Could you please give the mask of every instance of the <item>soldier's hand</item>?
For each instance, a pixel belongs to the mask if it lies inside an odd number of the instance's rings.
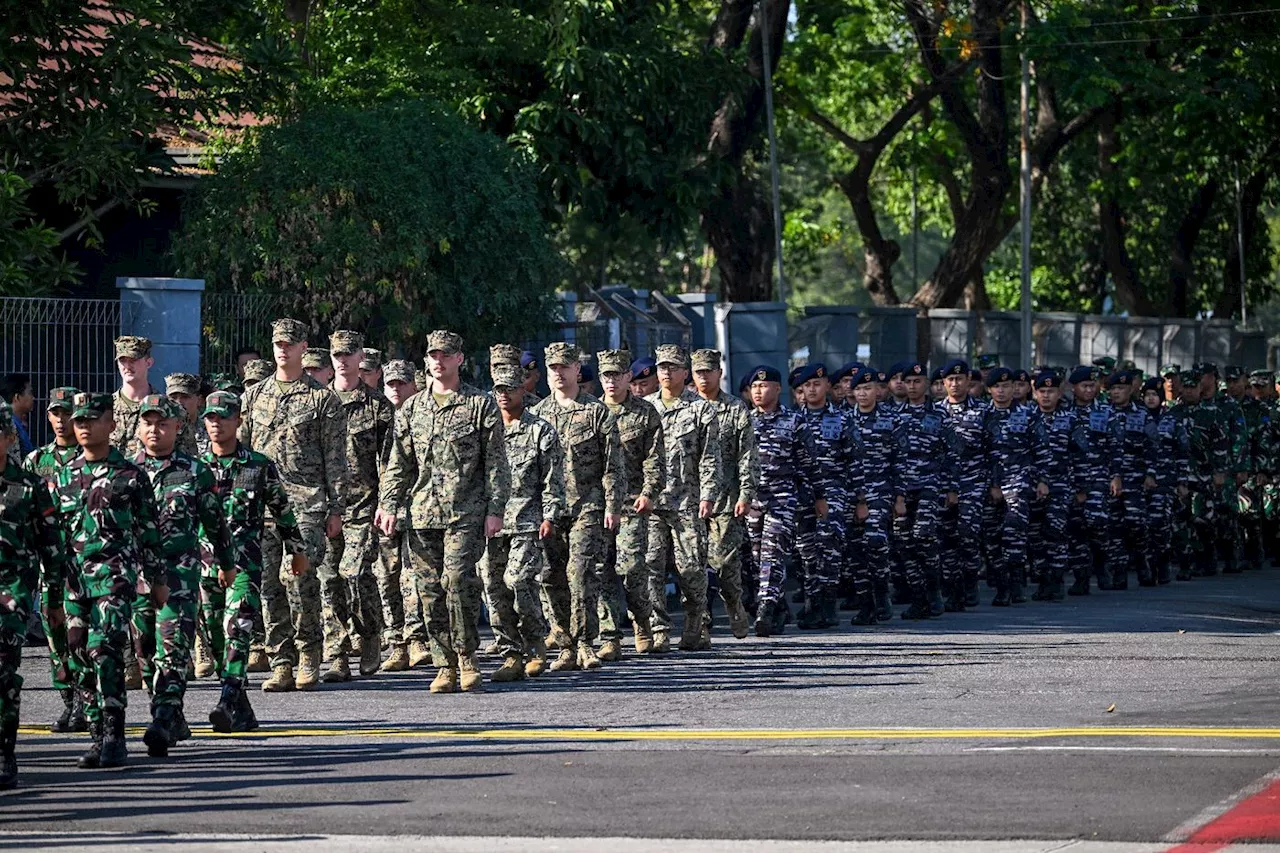
[[[1042,482],[1037,484],[1036,489],[1036,496],[1038,500],[1046,500],[1050,493],[1050,487],[1045,483]]]
[[[306,554],[301,553],[297,553],[292,555],[290,566],[290,572],[295,576],[299,576],[304,574],[310,569],[310,561]]]
[[[326,537],[330,539],[334,539],[340,536],[342,531],[342,520],[340,515],[336,514],[332,514],[326,519],[325,531]]]
[[[652,508],[652,501],[647,497],[642,495],[636,499],[633,506],[633,510],[636,514],[641,515],[648,513]]]
[[[750,508],[749,504],[744,501],[738,501],[734,507],[734,516],[737,518],[741,518],[746,516]]]
[[[953,491],[946,493],[945,499],[947,507],[953,507],[958,505],[959,499],[958,493]]]
[[[605,528],[610,531],[617,531],[620,525],[620,515],[614,514],[606,513],[604,519]]]
[[[1244,485],[1248,478],[1248,472],[1238,472],[1236,475],[1236,481],[1237,485]]]
[[[907,508],[904,496],[899,496],[895,499],[894,508],[894,514],[898,517],[905,517],[907,513]]]
[[[1184,499],[1188,496],[1189,492],[1188,488],[1183,484],[1179,484],[1177,487],[1177,493],[1179,497]]]
[[[61,607],[51,607],[47,609],[46,616],[51,629],[61,628],[65,623],[65,610]]]
[[[503,518],[500,516],[486,516],[484,525],[485,535],[487,539],[496,537],[501,532],[503,525]]]
[[[157,608],[164,607],[169,598],[169,589],[167,585],[163,583],[159,583],[152,586],[151,593],[152,600]]]
[[[382,509],[378,509],[375,514],[374,524],[382,533],[389,537],[395,534],[396,519],[394,514],[385,513]]]
[[[704,500],[699,502],[699,518],[704,519],[708,519],[712,517],[714,510],[713,502]]]
[[[1152,476],[1148,475],[1144,480],[1144,488],[1148,491],[1154,490],[1157,486],[1156,480]]]
[[[1259,485],[1269,485],[1270,477],[1267,473],[1257,473],[1257,481]]]
[[[1084,492],[1076,492],[1076,504],[1084,504],[1087,500],[1087,494]]]
[[[553,523],[549,520],[544,520],[540,525],[538,532],[538,538],[541,540],[545,539],[552,535],[553,531]]]
[[[855,513],[856,519],[861,522],[866,520],[869,515],[869,510],[866,501],[859,501],[856,506]]]
[[[1225,483],[1225,475],[1220,472],[1214,474],[1212,478],[1213,486],[1221,488]]]
[[[230,569],[219,569],[217,575],[219,586],[223,589],[230,589],[234,583],[237,573],[237,569],[232,568]]]
[[[990,496],[993,502],[999,503],[1004,501],[1004,495],[1002,490],[997,486],[990,486]]]
[[[1110,493],[1112,497],[1120,497],[1123,492],[1123,486],[1121,478],[1119,476],[1112,478],[1110,485]]]
[[[817,499],[815,502],[815,515],[821,519],[826,519],[828,515],[828,502],[824,499]]]

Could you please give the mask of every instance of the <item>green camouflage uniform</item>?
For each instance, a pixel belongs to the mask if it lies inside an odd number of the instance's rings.
[[[1247,436],[1244,415],[1239,404],[1224,393],[1219,392],[1210,400],[1200,403],[1212,413],[1220,431],[1226,438],[1226,456],[1223,467],[1214,472],[1224,474],[1223,485],[1214,489],[1214,508],[1217,524],[1210,534],[1216,541],[1218,555],[1225,563],[1228,570],[1235,571],[1239,544],[1239,491],[1236,474],[1248,474]]]
[[[249,448],[275,462],[307,547],[312,568],[295,577],[284,564],[284,552],[280,532],[268,525],[263,542],[264,570],[262,582],[266,647],[273,668],[281,665],[296,666],[302,653],[320,654],[323,636],[320,585],[316,569],[323,561],[326,549],[324,529],[328,516],[344,516],[347,472],[345,419],[336,394],[305,374],[292,383],[269,378],[247,389],[242,400],[243,419],[238,438]],[[274,334],[301,338],[306,330],[285,326]]]
[[[417,642],[428,643],[417,577],[412,571],[402,571],[405,563],[404,532],[409,527],[407,507],[402,507],[397,516],[395,533],[388,537],[377,531],[377,539],[382,565],[379,573],[387,578],[387,584],[398,583],[402,605],[403,623],[401,637],[394,642],[406,644]],[[414,368],[407,360],[390,360],[384,367],[384,384],[394,380],[415,381]],[[397,422],[393,410],[393,422],[389,442],[394,442],[394,434]]]
[[[42,587],[40,604],[42,624],[49,648],[52,684],[54,689],[65,690],[74,688],[67,645],[65,621],[55,627],[49,622],[48,613],[50,602],[48,591]],[[52,442],[31,452],[24,462],[24,468],[42,479],[51,495],[56,492],[58,472],[81,453],[78,444],[64,447]],[[55,391],[68,390],[75,394],[75,389],[55,389]],[[56,599],[61,600],[60,590]]]
[[[416,394],[399,410],[390,459],[383,477],[379,501],[381,511],[394,516],[408,502],[411,529],[406,534],[409,567],[419,578],[434,664],[440,668],[457,666],[459,656],[469,656],[477,650],[482,587],[475,568],[484,549],[484,524],[486,516],[502,517],[509,493],[509,472],[503,448],[503,429],[497,407],[488,395],[465,383],[438,402],[430,389]],[[429,350],[462,351],[462,340],[457,334],[436,331],[428,337]]]
[[[141,402],[132,400],[124,396],[122,391],[117,391],[113,399],[113,408],[116,425],[111,435],[111,444],[127,458],[133,458],[143,448],[137,436],[137,430],[140,419]],[[149,386],[148,394],[152,394],[156,391]]]

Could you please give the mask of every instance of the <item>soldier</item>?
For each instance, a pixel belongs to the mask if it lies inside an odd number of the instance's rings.
[[[235,353],[234,359],[236,363],[235,376],[243,381],[248,363],[255,360],[261,360],[261,354],[255,347],[249,346],[239,348]]]
[[[260,590],[265,565],[277,572],[277,565],[264,562],[265,512],[270,509],[282,547],[291,555],[289,571],[296,578],[309,570],[307,550],[276,465],[264,455],[247,449],[237,438],[242,419],[240,398],[232,393],[219,391],[208,395],[202,418],[211,446],[201,459],[214,476],[214,491],[224,516],[234,564],[218,571],[218,586],[225,594],[225,611],[217,614],[224,626],[225,651],[218,659],[222,680],[220,699],[208,716],[214,731],[223,733],[251,731],[259,727],[246,691],[250,647],[261,606]]]
[[[532,351],[522,351],[519,358],[519,364],[524,373],[523,385],[527,399],[532,399],[532,403],[527,403],[528,407],[542,400],[537,390],[542,376],[537,357]]]
[[[906,401],[906,389],[903,376],[904,362],[899,362],[892,365],[886,372],[888,380],[888,390],[893,404],[900,405]]]
[[[221,507],[215,494],[213,475],[205,465],[175,447],[181,425],[186,422],[183,408],[164,395],[150,395],[142,401],[140,435],[144,448],[132,461],[148,476],[158,508],[157,524],[166,571],[167,600],[157,608],[146,594],[135,597],[133,613],[138,658],[152,695],[151,722],[143,737],[150,756],[164,757],[172,746],[191,735],[182,710],[199,602],[199,584],[203,566],[199,535],[202,530],[213,546],[219,571],[232,572],[235,564]]]
[[[430,686],[431,693],[482,690],[484,680],[476,661],[481,584],[475,568],[487,540],[501,532],[510,484],[500,414],[492,398],[460,380],[459,371],[464,359],[462,338],[455,333],[438,329],[428,336],[427,366],[432,378],[431,387],[411,397],[401,410],[390,460],[383,477],[375,523],[388,538],[396,532],[398,510],[408,501],[410,529],[405,532],[409,565],[417,577],[437,674]]]
[[[831,388],[829,396],[833,406],[837,409],[842,410],[853,404],[849,396],[852,371],[845,371],[843,367],[830,373],[829,378]]]
[[[315,566],[323,560],[327,540],[340,535],[347,491],[346,426],[339,397],[303,372],[302,359],[307,347],[307,328],[297,320],[285,318],[273,322],[273,348],[277,368],[274,377],[245,390],[239,439],[248,449],[261,453],[276,464],[309,551],[309,568],[301,574],[284,573],[284,546],[279,531],[268,525],[263,542],[264,568],[262,587],[266,648],[273,675],[262,684],[264,693],[314,689],[318,684],[323,631],[321,593]]]
[[[1265,371],[1254,371],[1245,378],[1241,369],[1239,378],[1228,378],[1226,393],[1239,406],[1244,418],[1245,446],[1243,456],[1246,478],[1238,491],[1238,520],[1244,565],[1249,568],[1262,568],[1265,549],[1263,538],[1263,492],[1274,466],[1275,442],[1270,407],[1261,398],[1261,390],[1271,386],[1271,376]]]
[[[1174,550],[1179,562],[1178,581],[1188,581],[1197,576],[1216,575],[1216,539],[1214,528],[1217,521],[1215,494],[1223,487],[1230,453],[1230,437],[1216,409],[1203,405],[1201,398],[1201,365],[1194,365],[1180,374],[1181,393],[1178,406],[1171,408],[1175,415],[1185,422],[1189,445],[1189,474],[1175,512],[1176,526],[1176,542]]]
[[[1035,405],[1031,415],[1032,429],[1037,439],[1031,469],[1035,483],[1035,495],[1029,507],[1030,534],[1028,538],[1033,570],[1039,586],[1031,598],[1038,601],[1062,601],[1065,596],[1065,576],[1069,563],[1068,521],[1075,501],[1073,462],[1071,447],[1075,418],[1074,407],[1062,399],[1063,378],[1053,370],[1045,369],[1037,373],[1033,381]]]
[[[861,469],[862,489],[855,497],[858,505],[865,506],[865,514],[856,520],[856,536],[849,538],[860,546],[848,554],[853,571],[853,594],[857,612],[851,621],[854,626],[872,625],[878,621],[878,613],[889,610],[889,587],[891,564],[889,536],[894,515],[905,515],[905,500],[898,479],[899,452],[901,443],[900,424],[890,411],[877,405],[874,386],[874,372],[863,367],[852,376],[851,419],[858,436],[858,465]],[[902,382],[901,366],[895,376]]]
[[[983,373],[985,378],[987,372],[1002,365],[1000,358],[997,354],[989,353],[979,353],[975,360],[975,368]],[[985,383],[989,388],[991,383],[988,379]]]
[[[948,555],[942,562],[942,583],[948,587],[953,607],[961,603],[966,607],[977,607],[979,602],[978,577],[983,563],[982,536],[984,513],[991,496],[990,467],[990,435],[986,427],[988,405],[980,395],[972,393],[973,373],[963,360],[955,359],[942,366],[947,397],[937,408],[947,417],[947,434],[952,443],[950,450],[959,502],[943,511],[944,544]],[[932,615],[938,615],[944,608],[934,580],[930,580],[929,591]],[[955,592],[957,585],[963,589],[962,597]]]
[[[351,678],[349,659],[359,638],[359,674],[372,676],[381,665],[379,631],[381,615],[384,639],[392,650],[388,662],[394,672],[409,668],[407,649],[403,643],[403,610],[398,581],[393,588],[381,572],[376,586],[372,569],[378,553],[372,518],[377,506],[379,480],[389,454],[394,409],[380,391],[367,385],[363,377],[363,335],[352,330],[336,330],[330,337],[330,351],[335,377],[331,388],[341,405],[346,427],[345,456],[347,470],[344,517],[339,536],[331,538],[319,575],[324,612],[324,647],[330,664],[321,677],[327,683],[343,683]]]
[[[1136,571],[1141,586],[1156,586],[1155,575],[1146,559],[1150,548],[1148,541],[1149,495],[1156,487],[1156,457],[1158,441],[1156,423],[1148,417],[1146,408],[1132,398],[1134,373],[1126,369],[1112,374],[1110,381],[1110,406],[1117,423],[1115,428],[1121,454],[1120,468],[1121,491],[1112,504],[1112,518],[1122,524],[1123,533],[1112,548],[1116,563],[1112,566],[1112,589],[1127,589],[1129,571]]]
[[[1227,456],[1224,467],[1214,476],[1216,525],[1212,531],[1218,557],[1227,573],[1240,572],[1237,556],[1239,545],[1239,509],[1238,488],[1247,481],[1246,438],[1244,416],[1238,404],[1218,389],[1218,371],[1215,365],[1206,363],[1201,365],[1200,406],[1212,413],[1219,420],[1219,429],[1227,436]],[[1243,373],[1238,367],[1232,367],[1231,375],[1237,381]],[[1212,572],[1218,571],[1215,563]]]
[[[1014,403],[1014,371],[1006,367],[994,367],[987,372],[986,377],[991,399],[985,422],[990,470],[986,478],[989,485],[989,498],[983,520],[988,539],[998,544],[990,564],[997,590],[992,606],[1007,606],[1026,602],[1022,586],[1027,560],[1027,537],[1029,525],[1029,505],[1034,487],[1032,481],[1036,447],[1044,442],[1034,429],[1028,409]]]
[[[52,687],[60,692],[64,707],[59,716],[49,727],[52,732],[86,731],[88,726],[70,667],[65,619],[52,617],[53,600],[61,601],[61,590],[44,583],[41,587],[41,620],[50,653]],[[61,387],[50,390],[47,408],[47,417],[53,436],[53,441],[33,451],[24,462],[25,469],[41,478],[52,496],[56,496],[58,472],[73,461],[80,453],[72,425],[73,400],[80,392],[72,387]]]
[[[647,398],[662,417],[666,480],[657,508],[650,521],[648,554],[650,601],[653,608],[654,653],[664,653],[669,649],[671,624],[665,591],[668,552],[674,554],[677,585],[683,597],[685,621],[679,646],[684,651],[710,646],[709,636],[703,633],[703,612],[706,606],[707,578],[706,569],[707,525],[724,490],[724,475],[715,407],[684,386],[689,373],[687,356],[682,346],[666,344],[657,347],[656,360],[660,390]]]
[[[408,666],[416,667],[431,660],[424,613],[422,607],[422,595],[415,572],[403,570],[407,560],[405,555],[404,532],[409,526],[407,508],[403,506],[397,519],[396,532],[390,537],[379,534],[377,538],[386,584],[398,583],[403,604],[404,626],[401,642],[408,644]],[[396,411],[400,411],[404,405],[418,390],[414,367],[409,361],[396,359],[388,362],[383,369],[383,392]]]
[[[941,367],[934,369],[930,375],[930,379],[929,398],[934,401],[943,401],[946,397],[946,391],[943,372]]]
[[[1160,370],[1164,399],[1168,405],[1176,405],[1179,401],[1182,386],[1180,375],[1183,369],[1177,364],[1165,364]]]
[[[383,353],[377,349],[365,347],[359,364],[360,379],[368,388],[379,392],[383,384]]]
[[[1019,368],[1013,372],[1013,405],[1018,406],[1034,406],[1034,402],[1031,398],[1031,375],[1027,370]]]
[[[972,397],[975,401],[982,402],[987,402],[987,388],[982,371],[973,368],[969,373],[969,382],[967,388],[968,396]]]
[[[128,458],[132,458],[141,448],[137,433],[141,401],[147,396],[158,392],[148,383],[148,373],[154,362],[151,356],[152,342],[145,337],[123,336],[115,340],[116,364],[122,383],[113,400],[116,428],[111,437],[111,443]]]
[[[632,362],[630,369],[632,375],[630,393],[635,397],[642,400],[647,398],[658,391],[657,363],[651,357],[642,357]]]
[[[845,570],[845,538],[848,515],[853,509],[850,499],[861,491],[860,470],[853,465],[857,437],[851,420],[829,403],[827,397],[830,385],[824,364],[808,364],[793,380],[802,391],[804,402],[801,414],[808,428],[813,448],[813,461],[819,478],[823,480],[822,492],[828,507],[826,518],[820,519],[802,501],[798,514],[797,546],[805,577],[806,607],[796,623],[801,629],[825,629],[837,626],[837,586]]]
[[[165,395],[181,407],[183,418],[176,448],[190,456],[195,457],[207,450],[208,443],[199,414],[204,404],[203,384],[199,377],[192,374],[182,373],[176,373],[165,376]]]
[[[154,498],[148,478],[114,446],[110,438],[118,428],[112,412],[118,396],[81,393],[76,396],[72,422],[82,453],[59,472],[56,503],[71,560],[64,600],[72,668],[94,742],[78,763],[82,769],[120,766],[128,756],[123,733],[127,700],[123,674],[125,649],[129,644],[130,607],[138,590],[149,591],[156,606],[163,607],[168,597]]]
[[[304,351],[302,358],[303,371],[322,387],[327,387],[333,381],[334,375],[330,351],[323,348],[309,348]]]
[[[18,770],[15,752],[23,678],[19,674],[30,604],[38,587],[44,606],[46,624],[52,622],[62,635],[62,590],[67,571],[67,560],[55,518],[55,509],[49,488],[40,475],[10,463],[8,450],[18,439],[13,411],[7,403],[0,403],[0,516],[0,642],[0,791],[16,786]],[[68,728],[73,709],[67,708]]]
[[[1162,379],[1154,377],[1145,381],[1142,386],[1142,402],[1149,418],[1155,425],[1157,447],[1155,467],[1156,488],[1149,494],[1148,509],[1148,541],[1150,549],[1148,560],[1157,584],[1168,584],[1172,579],[1171,569],[1175,534],[1174,513],[1176,503],[1186,492],[1186,484],[1192,476],[1189,468],[1190,438],[1187,428],[1187,421],[1163,405],[1164,392]]]
[[[624,350],[610,350],[597,353],[605,404],[616,421],[628,492],[617,532],[605,531],[606,546],[600,603],[601,648],[597,656],[604,661],[617,660],[621,656],[622,627],[630,613],[636,651],[643,655],[652,652],[651,607],[649,596],[649,577],[647,563],[649,518],[663,490],[665,479],[662,422],[654,407],[631,393],[632,381],[630,353]]]
[[[599,633],[600,579],[596,568],[605,559],[604,531],[617,531],[626,485],[617,426],[606,405],[579,388],[581,353],[575,345],[558,341],[546,347],[544,357],[552,394],[535,406],[532,413],[554,426],[563,452],[565,515],[555,520],[551,535],[544,540],[549,564],[544,587],[551,602],[554,622],[567,631],[567,642],[562,642],[558,658],[550,667],[554,671],[600,668],[601,664],[592,645]]]
[[[1071,446],[1073,485],[1075,495],[1069,527],[1071,546],[1071,565],[1075,580],[1067,594],[1077,596],[1089,594],[1091,576],[1097,574],[1099,589],[1109,589],[1111,585],[1110,567],[1114,562],[1108,501],[1121,495],[1121,454],[1110,407],[1098,399],[1099,389],[1097,367],[1079,366],[1070,373],[1068,380],[1071,384],[1073,412],[1073,430]]]
[[[272,376],[275,371],[273,364],[267,360],[257,359],[249,363],[245,366],[243,386],[238,393],[232,388],[223,388],[219,390],[230,390],[234,393],[242,394],[244,390]]]
[[[490,623],[497,640],[497,653],[504,657],[503,665],[491,675],[494,682],[510,682],[543,674],[547,665],[544,635],[548,629],[537,590],[538,580],[547,565],[542,542],[552,535],[554,521],[565,516],[563,462],[559,440],[554,428],[525,408],[524,372],[517,363],[491,366],[495,400],[503,418],[503,440],[511,476],[510,497],[506,504],[502,532],[487,541],[481,570],[489,604]]]

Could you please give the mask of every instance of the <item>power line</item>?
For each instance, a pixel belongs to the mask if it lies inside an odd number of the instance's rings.
[[[1207,34],[1196,34],[1194,35],[1081,40],[1039,44],[1035,45],[1036,52],[1061,48],[1091,46],[1104,46],[1128,44],[1146,44],[1183,41],[1198,41],[1205,42],[1221,40]],[[851,51],[852,55],[870,55],[913,54],[918,50],[915,45],[898,48],[870,48]],[[1020,49],[1018,44],[1001,44],[978,48],[982,50],[993,49],[1007,51]]]
[[[1077,24],[1037,24],[1033,29],[1042,30],[1059,30],[1088,29],[1104,27],[1121,27],[1133,25],[1158,24],[1174,22],[1228,18],[1237,18],[1264,15],[1280,14],[1280,7],[1232,12],[1191,14],[1124,20],[1093,22]]]

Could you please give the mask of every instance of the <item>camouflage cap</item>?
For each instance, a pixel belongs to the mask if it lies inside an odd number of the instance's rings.
[[[272,322],[272,342],[282,342],[290,344],[297,344],[308,340],[309,330],[307,326],[300,321],[289,318],[280,318]]]
[[[243,393],[244,387],[244,383],[233,375],[226,373],[220,373],[210,377],[210,386],[216,391],[231,391],[237,394]],[[270,368],[270,363],[260,360],[255,360],[265,364]],[[246,365],[246,375],[248,372],[248,365]],[[255,362],[249,362],[250,365]]]
[[[46,410],[51,411],[58,409],[66,409],[70,410],[74,408],[74,397],[81,392],[74,387],[64,386],[52,389],[49,393],[49,400]]]
[[[394,381],[413,382],[415,373],[413,365],[409,361],[401,359],[395,359],[386,363],[383,368],[383,380],[387,383]]]
[[[16,433],[15,418],[12,408],[9,403],[0,401],[0,433]]]
[[[1127,371],[1137,371],[1136,363],[1131,359],[1125,359],[1118,362],[1118,368]]]
[[[515,388],[521,386],[524,380],[524,371],[517,365],[503,365],[491,367],[491,377],[494,388]]]
[[[630,371],[632,360],[630,351],[623,349],[605,350],[596,353],[597,366],[600,374],[610,373],[617,374],[622,374]]]
[[[273,375],[275,369],[271,362],[261,359],[256,359],[246,363],[244,371],[244,379],[245,383],[259,382]],[[229,390],[226,388],[220,387],[219,390]],[[306,364],[306,360],[304,355],[304,367]]]
[[[154,394],[145,396],[139,407],[139,415],[142,416],[151,413],[156,413],[167,419],[179,419],[183,417],[183,411],[180,404],[165,395]]]
[[[1264,386],[1271,384],[1275,381],[1275,376],[1272,371],[1264,370],[1252,370],[1248,375],[1249,385]]]
[[[97,393],[79,392],[74,399],[73,419],[101,419],[105,414],[114,414],[114,404],[113,395],[104,393]]]
[[[672,344],[665,344],[657,347],[655,353],[655,358],[656,364],[660,366],[664,364],[674,364],[678,366],[684,366],[688,364],[688,355],[684,348],[678,345]]]
[[[216,391],[208,396],[205,406],[200,416],[204,417],[211,414],[226,418],[236,417],[241,411],[241,400],[238,395],[229,391]]]
[[[1108,373],[1113,372],[1118,361],[1113,357],[1105,356],[1094,358],[1091,365],[1097,367],[1104,369]]]
[[[362,353],[364,345],[364,339],[361,333],[350,330],[337,330],[330,335],[329,342],[329,351],[334,355],[340,355],[356,353]]]
[[[1226,365],[1223,369],[1223,378],[1227,381],[1232,381],[1240,379],[1246,376],[1244,369],[1238,365]]]
[[[302,360],[302,367],[311,369],[320,368],[331,366],[330,351],[323,348],[308,348],[303,355]]]
[[[691,355],[692,370],[718,370],[722,368],[722,355],[719,351],[714,349],[705,348],[696,350]]]
[[[417,369],[414,373],[414,384],[420,389],[426,389],[429,385],[428,378],[425,370]]]
[[[360,363],[360,370],[377,370],[383,368],[383,354],[380,350],[367,347],[363,349],[364,354]]]
[[[119,337],[114,341],[116,358],[129,358],[134,359],[147,357],[151,354],[152,346],[152,341],[145,337],[127,335]]]
[[[547,345],[544,352],[544,363],[549,367],[574,363],[580,363],[582,358],[581,350],[575,345],[565,342],[558,342]]]
[[[493,344],[489,350],[489,360],[491,366],[510,365],[521,367],[521,360],[523,352],[519,347],[508,344]]]
[[[1183,373],[1181,365],[1174,363],[1167,363],[1160,368],[1159,375],[1165,378]]]
[[[998,355],[989,353],[982,353],[977,356],[976,361],[976,365],[977,369],[984,370],[1000,366],[1000,359]]]
[[[445,330],[435,330],[428,335],[427,346],[427,352],[438,351],[449,353],[459,353],[463,351],[464,345],[463,338],[457,333]]]
[[[200,377],[187,373],[174,373],[165,376],[166,394],[171,395],[177,393],[196,395],[200,393],[202,383]]]

